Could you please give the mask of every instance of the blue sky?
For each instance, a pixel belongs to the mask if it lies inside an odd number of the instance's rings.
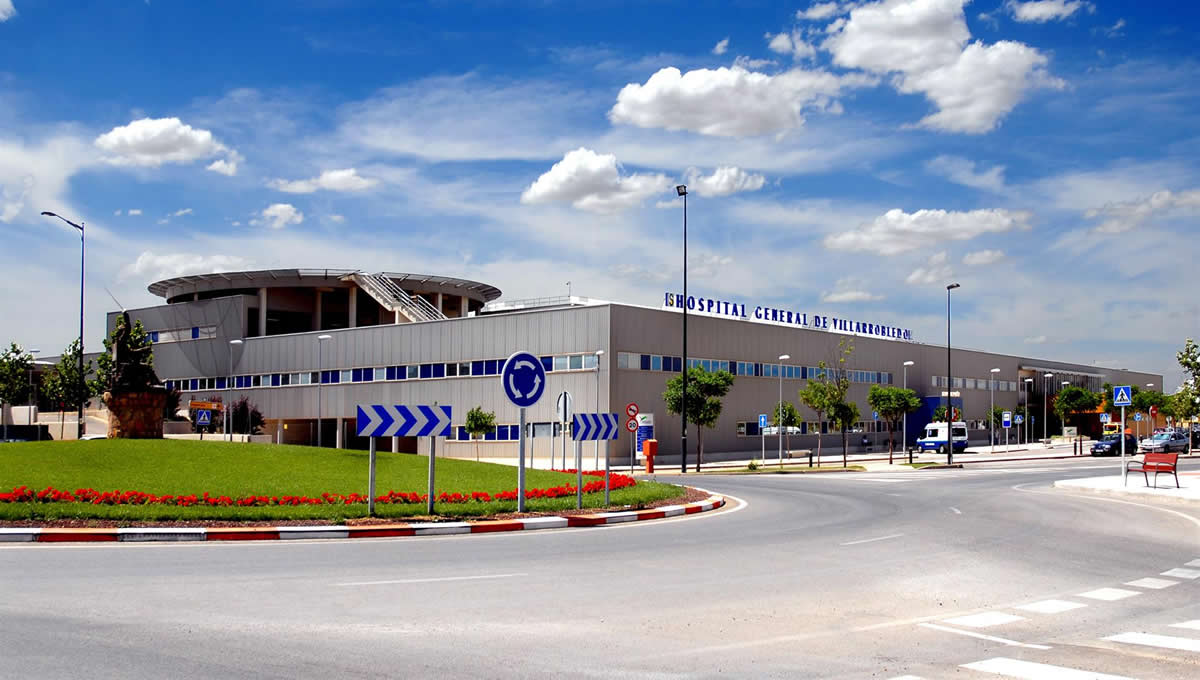
[[[1200,324],[1195,240],[1200,209],[1200,74],[1194,6],[1112,2],[915,0],[866,3],[243,2],[0,2],[0,262],[6,274],[0,310],[7,339],[56,353],[75,335],[78,243],[69,229],[37,214],[52,210],[89,226],[87,344],[98,346],[111,293],[127,308],[156,303],[144,288],[153,280],[185,273],[290,266],[428,272],[487,281],[514,298],[566,293],[651,305],[680,284],[678,182],[689,184],[690,293],[911,327],[917,340],[938,343],[944,336],[944,285],[955,280],[955,345],[1166,373],[1169,389],[1180,381],[1173,354]]]

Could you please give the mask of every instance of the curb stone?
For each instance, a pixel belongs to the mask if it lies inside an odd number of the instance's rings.
[[[606,512],[588,515],[547,516],[510,520],[347,526],[214,527],[58,528],[23,527],[9,528],[0,527],[0,542],[150,542],[325,539],[341,539],[472,534],[577,527],[589,527],[666,518],[710,511],[724,506],[727,502],[723,496],[713,495],[703,501],[636,511]]]

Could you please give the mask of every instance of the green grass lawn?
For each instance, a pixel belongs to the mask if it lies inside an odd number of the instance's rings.
[[[133,490],[160,495],[209,494],[228,497],[301,495],[316,497],[325,492],[344,494],[367,492],[368,452],[308,447],[171,440],[99,440],[7,444],[0,446],[0,493],[22,485],[38,491],[48,486],[67,491],[90,487],[98,491]],[[366,516],[366,505],[231,507],[144,505],[109,506],[80,503],[0,503],[0,520],[87,518],[139,521],[163,521],[181,519],[328,519],[334,521]],[[517,469],[511,466],[438,458],[436,488],[438,493],[483,491],[493,494],[517,488]],[[427,487],[427,457],[380,452],[377,457],[376,495],[392,490],[423,494]],[[638,506],[682,494],[680,487],[643,481],[634,487],[612,491],[613,506]],[[516,501],[435,505],[436,513],[446,516],[479,516],[516,511]],[[527,489],[574,484],[575,475],[543,470],[526,470]],[[376,514],[387,518],[425,515],[425,504],[376,504]],[[532,512],[574,509],[572,498],[527,500],[526,509]],[[584,495],[585,508],[603,505],[603,492]]]

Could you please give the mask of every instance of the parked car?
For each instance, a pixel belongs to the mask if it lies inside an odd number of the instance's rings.
[[[1149,438],[1142,441],[1140,445],[1140,451],[1144,453],[1168,453],[1173,451],[1182,452],[1187,450],[1188,442],[1186,435],[1177,432],[1165,433],[1156,434]]]
[[[1106,436],[1092,445],[1091,451],[1091,455],[1096,456],[1117,456],[1121,455],[1121,435],[1117,434],[1104,435]],[[1135,455],[1138,451],[1138,442],[1135,436],[1131,434],[1124,435],[1125,441],[1125,451],[1126,455]]]

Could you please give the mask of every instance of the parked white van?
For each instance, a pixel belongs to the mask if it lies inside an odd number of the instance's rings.
[[[939,453],[946,453],[947,441],[947,422],[934,422],[926,425],[924,429],[924,436],[916,441],[921,450],[933,450]],[[956,420],[953,424],[952,444],[954,451],[959,452],[963,451],[967,448],[968,440],[966,422]]]

